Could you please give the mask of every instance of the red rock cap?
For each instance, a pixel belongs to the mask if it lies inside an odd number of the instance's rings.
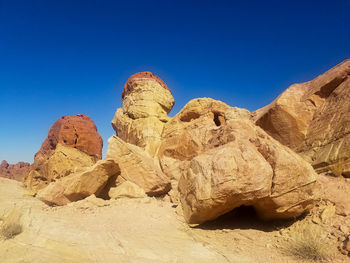
[[[124,97],[132,91],[132,86],[130,85],[131,83],[134,79],[143,78],[147,78],[152,79],[158,82],[160,85],[171,93],[171,92],[167,85],[157,76],[152,73],[153,72],[145,71],[147,72],[142,72],[136,73],[129,77],[129,78],[124,86],[122,93],[122,97],[124,100]]]
[[[62,117],[55,122],[51,127],[49,131],[46,139],[43,143],[39,151],[35,156],[42,155],[47,155],[50,151],[55,149],[57,144],[60,143],[70,147],[76,148],[81,151],[86,153],[91,156],[96,160],[101,159],[102,153],[103,142],[101,137],[98,133],[95,123],[86,115],[82,114],[72,115]]]

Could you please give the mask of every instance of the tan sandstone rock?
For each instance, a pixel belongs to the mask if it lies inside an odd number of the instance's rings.
[[[110,198],[115,199],[126,197],[127,198],[142,198],[147,197],[147,196],[144,190],[136,184],[129,181],[125,181],[116,187],[110,188],[108,194]]]
[[[132,75],[125,84],[122,94],[123,102],[123,108],[117,110],[112,121],[112,125],[118,136],[126,142],[136,145],[146,150],[151,156],[155,156],[160,144],[162,131],[165,123],[169,120],[168,114],[174,105],[174,100],[169,89],[162,80],[150,72],[143,72]]]
[[[50,205],[65,205],[71,202],[81,200],[95,193],[97,197],[101,194],[108,183],[108,179],[119,174],[120,173],[120,169],[117,163],[111,159],[107,159],[105,160],[101,160],[91,167],[85,168],[85,170],[81,172],[73,173],[55,182],[50,183],[48,186],[38,192],[37,198]]]
[[[93,165],[97,160],[101,159],[103,142],[101,136],[97,133],[97,129],[93,121],[87,116],[82,113],[77,115],[65,116],[56,121],[51,127],[46,138],[39,151],[35,154],[34,162],[28,174],[24,179],[26,186],[35,192],[49,184],[49,183],[76,171],[81,168]]]
[[[63,145],[57,144],[55,150],[51,151],[49,156],[45,156],[42,158],[36,158],[33,168],[26,177],[24,182],[29,189],[36,191],[41,189],[45,187],[50,183],[77,171],[78,170],[84,167],[89,167],[95,163],[92,157],[83,152],[82,152],[77,149]]]
[[[316,177],[317,176],[309,164],[287,147],[282,145],[253,123],[249,111],[230,107],[222,102],[204,98],[190,101],[166,126],[163,133],[163,139],[159,154],[163,170],[170,178],[179,178],[178,188],[185,218],[188,223],[200,223],[213,219],[242,205],[253,206],[261,217],[265,219],[290,218],[298,216],[310,208],[314,200]]]
[[[148,153],[141,148],[125,142],[117,136],[112,136],[108,141],[109,145],[107,153],[107,157],[115,160],[119,164],[121,171],[121,175],[117,177],[116,182],[117,186],[126,181],[132,182],[142,188],[148,196],[158,196],[167,193],[170,189],[170,180],[162,171],[157,160],[152,158]]]
[[[336,175],[350,176],[350,113],[349,109],[350,105],[350,60],[347,60],[309,82],[292,85],[285,91],[274,101],[269,105],[255,112],[255,118],[256,124],[260,126],[272,136],[283,144],[288,146],[300,154],[313,165],[317,172],[330,172]]]
[[[195,99],[186,104],[184,108],[173,118],[166,124],[162,136],[162,143],[159,149],[158,156],[159,157],[162,169],[171,179],[175,179],[178,181],[188,165],[188,162],[194,157],[208,149],[215,147],[219,142],[212,140],[212,131],[218,129],[219,126],[225,123],[224,115],[231,107],[219,101],[203,98],[205,99]],[[224,135],[220,138],[216,138],[219,140],[229,141],[232,139]]]

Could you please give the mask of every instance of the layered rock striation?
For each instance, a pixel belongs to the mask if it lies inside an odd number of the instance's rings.
[[[160,145],[161,141],[161,137],[165,123],[169,121],[168,115],[174,104],[174,100],[170,91],[166,84],[161,79],[150,72],[141,72],[133,75],[127,80],[122,93],[122,98],[123,108],[118,108],[112,121],[112,125],[119,138],[123,139],[125,142],[133,144],[142,148],[152,156],[155,156]]]
[[[300,154],[308,161],[312,164],[316,171],[320,173],[325,172],[350,177],[350,113],[349,109],[350,105],[350,60],[346,60],[313,80],[305,83],[295,84],[291,86],[269,105],[255,112],[255,122],[273,137],[283,144],[288,146]]]

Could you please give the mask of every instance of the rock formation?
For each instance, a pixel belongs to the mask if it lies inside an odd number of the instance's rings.
[[[13,179],[18,181],[22,181],[26,174],[29,172],[30,164],[25,162],[19,162],[16,164],[10,164],[3,160],[0,165],[0,177],[8,178],[9,179]]]
[[[102,156],[102,150],[103,142],[101,136],[98,134],[96,126],[92,120],[86,115],[82,114],[72,115],[62,117],[53,124],[50,129],[47,137],[43,143],[40,150],[35,156],[35,158],[39,158],[40,155],[45,156],[49,155],[51,151],[56,149],[57,144],[61,144],[73,148],[75,148],[84,153],[90,156],[95,161],[100,160]]]
[[[155,156],[161,141],[161,136],[164,125],[169,119],[168,115],[174,104],[174,100],[168,87],[162,80],[150,72],[143,72],[132,75],[127,81],[122,92],[123,108],[117,110],[112,121],[112,125],[119,138],[123,139],[125,142],[133,144],[146,150],[151,156]]]
[[[298,155],[272,138],[265,132],[254,124],[247,110],[232,108],[222,102],[204,98],[190,101],[164,128],[163,139],[159,152],[159,156],[163,170],[169,177],[179,181],[178,186],[180,198],[186,221],[190,223],[200,223],[211,220],[240,206],[253,206],[261,217],[265,219],[288,218],[298,216],[310,208],[315,198],[316,175],[311,166]]]
[[[126,181],[134,183],[140,187],[150,196],[155,196],[167,193],[170,189],[170,180],[162,171],[157,160],[152,158],[150,155],[141,148],[125,142],[116,136],[112,136],[108,141],[109,145],[106,157],[115,160],[119,164],[121,171],[121,175],[116,178],[116,186]]]
[[[64,116],[55,122],[50,129],[47,137],[43,143],[40,150],[36,153],[30,173],[25,177],[25,184],[31,189],[36,191],[46,186],[51,182],[68,175],[73,172],[76,172],[79,168],[86,167],[93,165],[97,160],[101,159],[102,153],[102,137],[97,133],[97,129],[93,121],[87,116],[83,114],[78,115]]]
[[[305,83],[292,85],[285,91],[274,101],[269,105],[255,112],[255,118],[256,124],[260,126],[272,136],[283,144],[288,146],[300,154],[313,165],[317,172],[330,172],[336,175],[350,176],[350,113],[349,109],[350,105],[350,60],[347,60],[311,81]]]
[[[91,167],[86,168],[81,172],[73,173],[55,182],[50,183],[48,186],[38,192],[37,198],[50,205],[65,205],[73,201],[81,200],[93,194],[97,196],[103,195],[104,189],[108,183],[108,179],[119,174],[120,172],[119,166],[113,160],[107,159],[105,160],[101,160]]]
[[[38,189],[47,186],[38,192],[38,198],[51,205],[62,205],[94,195],[105,199],[127,197],[163,196],[169,192],[170,198],[174,203],[180,200],[186,222],[191,223],[200,223],[214,219],[240,206],[253,206],[262,219],[292,218],[300,215],[311,207],[317,195],[316,174],[309,163],[305,161],[297,154],[271,137],[262,129],[254,124],[250,111],[231,107],[222,102],[207,98],[191,100],[173,119],[167,116],[174,103],[170,90],[164,82],[150,72],[136,73],[129,78],[122,93],[123,108],[117,110],[112,124],[117,133],[108,140],[107,159],[93,164],[100,156],[99,137],[93,124],[81,125],[84,129],[75,128],[74,122],[63,123],[73,117],[86,119],[84,115],[72,116],[62,119],[50,129],[49,136],[36,156],[34,166],[29,182],[30,187]],[[92,145],[83,143],[90,139],[93,141]],[[94,136],[84,136],[93,132]],[[80,142],[81,137],[87,138]]]

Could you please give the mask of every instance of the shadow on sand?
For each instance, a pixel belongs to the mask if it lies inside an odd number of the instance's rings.
[[[279,230],[290,226],[297,221],[305,217],[306,216],[302,216],[298,218],[286,220],[264,221],[259,218],[255,210],[252,206],[241,206],[227,213],[212,221],[209,221],[199,225],[193,227],[198,228],[206,230],[231,229],[253,229],[268,232]]]

